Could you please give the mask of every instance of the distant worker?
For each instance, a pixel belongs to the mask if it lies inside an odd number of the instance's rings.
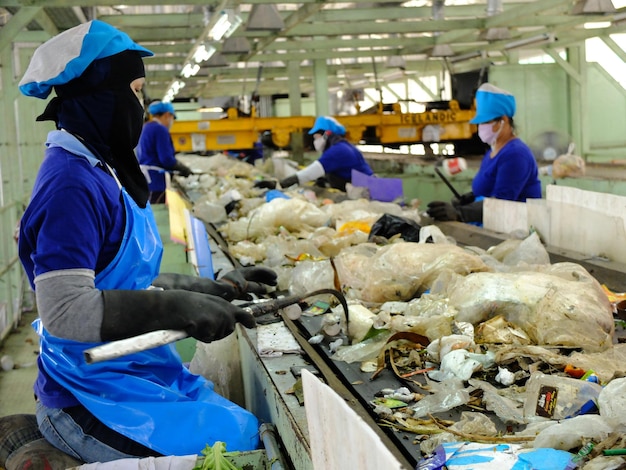
[[[477,89],[476,98],[477,114],[470,122],[478,125],[478,137],[490,147],[483,158],[481,165],[472,182],[472,191],[452,200],[452,204],[440,200],[429,203],[427,212],[434,220],[458,220],[466,222],[482,222],[483,210],[483,198],[488,197],[522,202],[529,198],[542,198],[541,182],[538,177],[538,168],[531,150],[517,135],[513,119],[516,109],[516,101],[512,94],[489,83],[485,83]]]
[[[192,171],[176,159],[176,152],[170,134],[170,130],[176,117],[175,109],[171,103],[158,101],[149,105],[148,111],[152,118],[144,125],[137,149],[137,156],[142,170],[148,182],[150,193],[150,200],[152,204],[165,202],[166,172],[175,172],[184,177],[191,175]]]
[[[351,182],[352,177],[351,173],[353,169],[368,175],[372,175],[373,171],[365,160],[361,152],[345,138],[346,128],[332,117],[322,116],[317,118],[309,134],[313,136],[314,149],[322,154],[320,158],[295,174],[280,181],[281,188],[286,188],[295,184],[302,184],[325,177],[330,187],[344,191],[347,183]]]

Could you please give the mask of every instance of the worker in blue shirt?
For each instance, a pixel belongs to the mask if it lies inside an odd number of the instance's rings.
[[[538,177],[538,167],[531,150],[516,134],[513,117],[516,110],[516,102],[512,94],[489,83],[485,83],[477,89],[476,98],[477,113],[470,122],[478,125],[478,136],[489,148],[482,160],[481,165],[472,182],[472,191],[449,203],[438,201],[430,202],[427,213],[436,220],[461,220],[467,222],[482,222],[482,198],[487,197],[523,202],[530,198],[542,198],[541,182]]]
[[[353,169],[370,176],[373,172],[361,152],[345,138],[346,132],[345,127],[332,117],[321,116],[316,119],[313,127],[308,133],[313,136],[313,143],[315,150],[321,153],[320,158],[295,174],[280,181],[282,189],[297,184],[302,184],[325,177],[330,187],[345,191],[346,183],[351,182]]]
[[[147,180],[150,193],[150,200],[152,204],[165,202],[166,172],[175,173],[181,176],[186,177],[192,174],[192,170],[176,159],[176,152],[170,134],[170,130],[176,117],[175,109],[170,102],[155,101],[148,106],[148,111],[152,118],[144,125],[136,151],[140,166]]]
[[[36,296],[39,318],[33,323],[41,341],[35,390],[36,417],[19,415],[0,418],[0,446],[0,468],[66,468],[82,462],[103,462],[132,457],[197,454],[217,441],[225,442],[229,451],[256,449],[259,442],[258,420],[254,415],[214,392],[212,383],[187,371],[172,344],[95,364],[86,364],[83,351],[100,344],[163,329],[182,330],[200,341],[211,342],[233,333],[237,322],[248,328],[255,325],[254,317],[230,301],[265,291],[266,285],[276,285],[276,273],[261,266],[232,270],[218,280],[158,272],[163,248],[148,199],[149,190],[134,153],[142,128],[144,112],[140,97],[145,80],[143,58],[153,54],[132,41],[126,34],[97,19],[62,32],[36,49],[19,87],[24,95],[46,99],[54,88],[56,94],[38,120],[54,120],[57,129],[48,134],[45,154],[29,202],[21,220],[18,243],[20,260]],[[44,461],[33,467],[33,454]]]

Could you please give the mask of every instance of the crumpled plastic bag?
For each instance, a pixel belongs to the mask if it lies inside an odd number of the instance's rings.
[[[273,234],[279,227],[283,227],[290,232],[311,231],[318,227],[326,225],[329,221],[328,215],[323,211],[310,202],[298,198],[287,199],[277,198],[253,210],[248,216],[229,222],[219,229],[230,241],[253,240]]]
[[[558,263],[542,270],[513,273],[489,273],[481,272],[470,274],[464,277],[458,276],[445,288],[451,305],[458,310],[455,320],[469,322],[476,325],[500,314],[509,322],[523,330],[534,344],[582,348],[588,351],[600,351],[611,347],[614,328],[612,308],[601,286],[582,266],[572,263]]]
[[[369,234],[368,241],[372,241],[376,237],[382,237],[389,239],[398,234],[403,240],[410,242],[418,242],[421,226],[413,220],[393,214],[385,213],[372,225]]]
[[[552,175],[554,178],[577,177],[581,177],[585,175],[586,167],[585,162],[581,156],[568,153],[557,157],[552,164]]]
[[[393,300],[410,300],[420,291],[426,291],[442,271],[450,271],[464,275],[474,272],[489,270],[479,257],[455,245],[441,244],[423,244],[411,242],[403,242],[379,247],[370,243],[344,249],[335,259],[335,265],[340,283],[350,295],[368,302],[376,302],[381,303]]]

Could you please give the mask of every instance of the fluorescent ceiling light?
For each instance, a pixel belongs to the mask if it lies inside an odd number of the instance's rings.
[[[197,74],[200,69],[200,65],[196,64],[193,64],[189,62],[183,68],[181,72],[181,75],[186,78],[188,78]]]
[[[203,43],[199,45],[193,55],[193,58],[196,63],[200,63],[209,60],[214,53],[216,52],[216,48],[211,45],[207,45]]]
[[[613,24],[609,21],[603,21],[601,22],[590,22],[586,23],[583,25],[584,29],[601,29],[610,27]]]
[[[208,34],[209,38],[218,41],[224,38],[230,37],[234,32],[243,22],[242,18],[232,9],[228,9],[220,11],[219,16],[214,26],[210,30]]]

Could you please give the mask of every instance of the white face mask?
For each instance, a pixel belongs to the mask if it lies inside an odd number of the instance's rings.
[[[313,145],[316,151],[320,153],[324,151],[326,143],[326,138],[322,135],[318,135],[320,136],[314,136]]]
[[[493,130],[494,122],[483,123],[478,125],[478,134],[480,139],[485,143],[493,147],[503,127],[503,122],[501,119],[499,122],[500,125],[498,130],[494,132]]]

